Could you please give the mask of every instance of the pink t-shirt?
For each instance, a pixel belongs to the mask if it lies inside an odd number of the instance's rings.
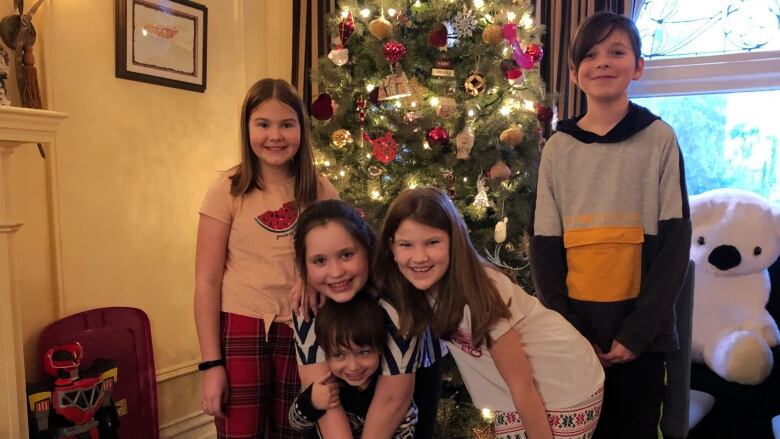
[[[284,183],[267,185],[264,190],[253,190],[236,198],[230,194],[230,176],[234,171],[222,172],[207,192],[199,213],[230,225],[221,295],[221,310],[225,312],[264,319],[267,327],[274,321],[291,321],[290,291],[294,282],[294,252],[292,236],[300,212],[294,198],[294,179]],[[338,193],[326,178],[320,176],[318,184],[318,199],[338,198]]]

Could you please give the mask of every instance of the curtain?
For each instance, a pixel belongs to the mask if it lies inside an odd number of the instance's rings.
[[[306,105],[312,102],[312,97],[318,94],[317,84],[312,84],[311,80],[312,74],[316,73],[318,58],[326,54],[329,50],[329,37],[326,25],[327,16],[336,10],[336,0],[293,0],[292,27],[293,31],[291,83],[298,91]]]
[[[539,2],[541,23],[546,26],[547,30],[543,40],[544,49],[546,54],[542,61],[541,74],[547,85],[547,89],[558,97],[554,100],[558,110],[558,118],[562,120],[582,114],[586,109],[586,101],[585,96],[569,79],[568,53],[571,39],[574,35],[580,23],[590,16],[599,11],[610,11],[628,16],[635,19],[645,0],[543,0]]]

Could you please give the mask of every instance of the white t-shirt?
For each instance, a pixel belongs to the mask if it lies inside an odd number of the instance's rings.
[[[557,312],[547,309],[534,297],[528,294],[506,276],[493,269],[487,269],[488,274],[495,284],[504,302],[508,304],[511,315],[510,320],[502,319],[495,324],[489,334],[494,342],[512,328],[517,331],[531,366],[534,382],[547,410],[567,407],[582,401],[592,395],[603,385],[604,372],[592,347],[582,335]],[[456,333],[451,340],[445,340],[473,401],[478,408],[487,408],[494,411],[515,411],[515,407],[508,387],[500,375],[486,346],[474,347],[471,342],[471,314],[467,304],[462,320]]]

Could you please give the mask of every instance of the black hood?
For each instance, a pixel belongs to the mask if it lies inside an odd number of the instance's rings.
[[[579,116],[561,121],[557,125],[556,131],[562,132],[572,136],[581,142],[586,143],[616,143],[627,139],[648,126],[654,121],[660,118],[645,108],[629,101],[629,108],[627,113],[621,121],[607,133],[602,136],[581,129],[577,124],[584,114]]]

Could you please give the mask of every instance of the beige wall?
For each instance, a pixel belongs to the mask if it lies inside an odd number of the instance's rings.
[[[49,158],[50,171],[33,145],[27,145],[14,155],[11,180],[13,216],[25,224],[15,239],[16,270],[22,311],[26,369],[30,378],[37,373],[40,361],[34,353],[37,336],[44,326],[60,317],[96,307],[129,306],[143,309],[151,320],[158,381],[160,420],[164,436],[195,437],[201,433],[195,428],[205,420],[199,416],[199,378],[194,371],[199,355],[192,317],[193,268],[197,212],[204,191],[216,171],[233,165],[237,155],[239,105],[247,86],[264,75],[289,79],[291,51],[291,0],[197,0],[208,7],[208,85],[205,94],[114,78],[114,1],[47,0],[33,20],[39,30],[38,65],[47,108],[68,113]],[[12,0],[0,0],[0,13],[12,11]],[[52,191],[47,190],[47,178],[54,182]]]

